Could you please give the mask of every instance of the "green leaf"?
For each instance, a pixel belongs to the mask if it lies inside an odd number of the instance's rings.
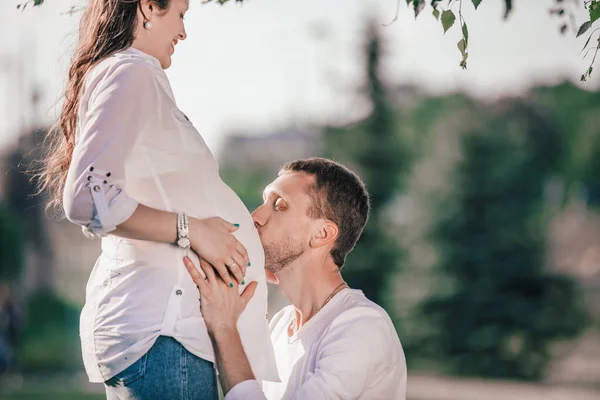
[[[567,24],[563,24],[560,28],[560,32],[561,34],[565,34],[568,28]]]
[[[417,17],[424,8],[426,4],[425,1],[426,0],[414,0],[413,5],[415,14],[415,18]]]
[[[463,22],[462,31],[464,40],[467,45],[468,43],[469,36],[467,27],[466,22]]]
[[[582,52],[586,49],[591,39],[592,35],[592,33],[588,38],[583,47],[581,51]]]
[[[447,10],[442,13],[441,17],[441,21],[444,29],[444,33],[446,33],[449,28],[452,27],[456,19],[456,17],[454,13],[450,10]]]
[[[439,20],[440,12],[438,9],[434,9],[432,13],[433,15],[436,19],[437,20]]]
[[[576,37],[578,37],[585,33],[590,27],[591,27],[592,23],[591,21],[587,21],[582,24],[579,29]]]
[[[463,37],[457,44],[457,46],[462,55],[464,56],[466,52],[467,44]]]
[[[34,6],[39,6],[43,4],[44,2],[44,0],[34,0],[33,3]]]
[[[473,4],[475,8],[476,10],[480,4],[481,4],[482,0],[472,0]]]
[[[463,52],[461,63],[460,61],[459,65],[461,68],[466,70],[467,68],[467,62],[468,54],[466,51],[464,54]]]
[[[589,6],[590,23],[591,22],[592,23],[599,19],[600,17],[600,1],[596,0],[593,0]]]
[[[504,18],[507,19],[512,9],[512,0],[504,0],[505,2],[505,11]]]

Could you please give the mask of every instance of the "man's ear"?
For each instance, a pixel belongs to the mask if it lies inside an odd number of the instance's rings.
[[[312,248],[316,248],[332,244],[337,240],[339,234],[339,230],[337,225],[331,221],[327,220],[323,220],[322,222],[311,238],[310,245]]]

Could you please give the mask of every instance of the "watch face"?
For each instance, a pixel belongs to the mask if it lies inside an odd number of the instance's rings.
[[[187,238],[180,238],[178,241],[178,246],[182,247],[183,248],[189,248],[190,246],[190,240]]]

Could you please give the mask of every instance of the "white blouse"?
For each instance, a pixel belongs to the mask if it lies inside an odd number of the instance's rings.
[[[79,111],[75,146],[64,192],[64,206],[67,219],[82,226],[87,237],[102,237],[102,252],[93,269],[86,288],[86,303],[81,313],[80,332],[84,364],[91,382],[104,382],[132,364],[149,350],[159,335],[175,337],[189,352],[214,363],[214,354],[200,310],[198,291],[182,262],[184,250],[174,245],[121,238],[109,233],[131,216],[139,203],[158,209],[174,212],[183,212],[200,219],[218,216],[241,227],[233,234],[247,249],[252,266],[247,268],[246,283],[257,281],[260,285],[237,324],[255,376],[272,381],[279,381],[267,320],[267,287],[264,272],[264,253],[250,214],[238,196],[221,180],[216,161],[197,130],[176,104],[168,79],[157,59],[133,48],[128,48],[101,62],[91,70],[86,80]],[[199,266],[195,253],[190,252],[191,259]]]
[[[263,382],[262,387],[257,380],[244,381],[233,387],[226,396],[225,400],[384,400],[406,400],[407,374],[405,356],[399,339],[390,318],[383,309],[366,298],[360,290],[343,289],[294,335],[289,337],[288,329],[295,312],[292,306],[286,307],[271,320],[271,336],[281,379],[281,383]]]

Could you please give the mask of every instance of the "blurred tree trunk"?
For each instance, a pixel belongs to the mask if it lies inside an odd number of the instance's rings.
[[[371,197],[371,214],[367,225],[357,245],[348,258],[342,274],[350,286],[361,289],[368,298],[381,305],[385,304],[385,294],[389,282],[397,268],[403,254],[397,241],[389,234],[391,230],[386,215],[386,209],[392,200],[402,188],[405,176],[410,163],[409,153],[400,136],[398,123],[399,113],[391,102],[381,75],[382,40],[377,30],[378,26],[374,21],[370,21],[367,27],[365,52],[367,87],[366,93],[372,108],[370,115],[356,125],[348,128],[327,128],[325,136],[325,156],[341,161],[357,172],[365,182]]]

